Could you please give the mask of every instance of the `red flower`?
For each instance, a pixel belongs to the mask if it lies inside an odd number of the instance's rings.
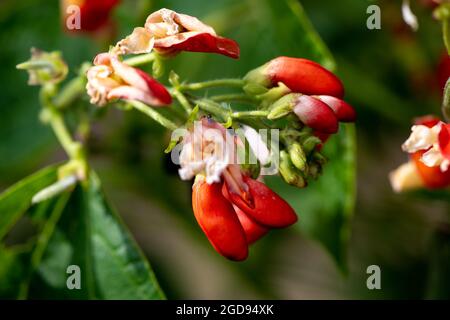
[[[203,179],[196,181],[193,187],[192,201],[194,214],[200,226],[217,252],[232,260],[240,261],[246,259],[248,254],[248,245],[257,240],[264,235],[272,228],[281,228],[289,226],[298,220],[294,210],[281,198],[263,183],[243,175],[245,190],[236,191],[229,181],[229,177],[223,182],[209,184]]]
[[[62,6],[64,21],[70,17],[71,13],[67,12],[68,7],[72,5],[78,6],[80,9],[80,13],[81,31],[94,32],[100,29],[106,25],[110,22],[110,16],[111,12],[120,2],[120,0],[62,0]]]
[[[342,83],[334,74],[315,62],[306,59],[281,56],[272,60],[260,67],[249,72],[246,77],[247,81],[251,82],[255,82],[266,87],[271,87],[275,86],[280,82],[284,83],[291,91],[308,95],[327,95],[342,98],[344,95],[344,89]]]
[[[420,187],[426,187],[431,189],[440,188],[444,188],[450,186],[450,124],[443,123],[438,118],[431,116],[427,116],[416,119],[415,124],[412,128],[412,132],[409,138],[402,146],[403,150],[410,154],[411,160],[407,163],[401,166],[391,174],[391,181],[395,191],[400,191]]]
[[[171,104],[172,100],[170,94],[165,87],[140,69],[134,68],[122,62],[114,55],[107,53],[100,53],[94,60],[94,66],[87,71],[88,82],[86,87],[92,103],[101,106],[112,100],[117,98],[131,100],[137,100],[153,106],[165,106]]]
[[[233,40],[218,36],[215,32],[213,28],[203,23],[194,17],[166,9],[162,9],[151,14],[147,19],[144,28],[136,28],[131,35],[117,43],[116,49],[119,54],[134,53],[132,54],[149,52],[153,49],[160,54],[169,56],[174,55],[182,51],[201,52],[216,53],[228,56],[235,59],[239,57],[239,45]]]

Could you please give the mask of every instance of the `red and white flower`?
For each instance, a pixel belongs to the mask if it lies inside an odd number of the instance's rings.
[[[114,99],[137,100],[152,106],[165,106],[171,104],[172,100],[170,94],[165,87],[140,69],[134,68],[120,61],[117,56],[107,53],[100,53],[94,60],[94,66],[87,71],[87,76],[88,82],[86,87],[88,95],[91,97],[91,103],[101,106]]]
[[[437,188],[444,188],[450,185],[450,124],[447,124],[434,117],[424,117],[417,120],[415,125],[412,126],[412,133],[402,146],[403,151],[408,152],[411,158],[409,162],[401,166],[390,174],[390,178],[393,189],[398,192],[418,187]]]
[[[147,53],[154,50],[160,54],[169,56],[174,55],[182,51],[218,53],[233,58],[239,58],[239,45],[233,40],[218,36],[213,28],[205,24],[196,18],[185,14],[180,14],[174,11],[163,8],[149,15],[147,19],[144,27],[135,28],[132,34],[118,42],[114,50],[119,54],[130,54]]]
[[[246,259],[248,252],[248,245],[259,239],[271,229],[286,227],[296,222],[297,218],[295,212],[286,201],[281,198],[263,183],[248,176],[236,162],[234,146],[240,142],[218,123],[208,119],[203,119],[201,123],[202,131],[195,130],[184,137],[180,160],[181,169],[179,171],[181,178],[186,180],[197,176],[193,186],[192,201],[194,214],[200,226],[215,249],[221,254],[229,259],[238,261]],[[261,144],[260,139],[251,139],[257,143],[251,148],[261,151],[261,159],[266,158],[268,153]],[[253,137],[253,132],[247,129],[247,135]]]

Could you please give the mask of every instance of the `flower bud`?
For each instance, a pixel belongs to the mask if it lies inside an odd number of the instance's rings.
[[[321,95],[317,97],[323,102],[327,104],[334,112],[337,118],[340,122],[354,122],[356,119],[356,113],[354,109],[348,104],[344,101],[338,98],[332,96],[322,95]]]
[[[328,95],[342,98],[344,94],[344,89],[340,80],[332,73],[319,64],[306,59],[287,57],[282,56],[276,58],[261,66],[249,72],[244,79],[249,83],[256,83],[263,86],[268,87],[276,86],[280,82],[284,83],[291,91],[309,95]]]
[[[289,155],[292,162],[295,167],[302,172],[305,172],[307,168],[307,162],[306,155],[299,143],[294,143],[289,146],[288,151],[289,149]]]
[[[68,71],[67,65],[61,56],[60,52],[45,52],[35,48],[31,48],[31,59],[18,65],[16,69],[27,70],[29,74],[29,78],[28,85],[42,85],[47,83],[51,83],[55,84],[60,82],[66,78]]]
[[[287,152],[283,150],[283,151],[280,152],[280,160],[279,171],[281,176],[285,182],[289,184],[297,187],[302,188],[306,186],[306,182],[304,178],[301,174],[293,165],[289,156]]]

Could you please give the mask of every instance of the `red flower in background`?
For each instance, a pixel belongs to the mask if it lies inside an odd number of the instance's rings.
[[[392,185],[395,191],[402,191],[419,187],[426,187],[431,189],[440,188],[444,188],[450,186],[450,124],[447,124],[432,116],[426,116],[416,120],[409,138],[402,146],[403,150],[410,154],[411,160],[394,171],[390,176]]]
[[[61,0],[62,15],[64,19],[64,25],[69,31],[74,31],[95,32],[110,24],[110,16],[111,12],[120,2],[120,0]],[[79,9],[81,26],[79,30],[75,29],[68,29],[66,25],[67,19],[73,19],[72,14],[75,14],[75,11],[70,10],[70,6],[77,6]]]
[[[235,59],[239,57],[239,45],[233,40],[218,36],[212,27],[205,24],[196,18],[185,14],[180,14],[174,11],[167,9],[161,9],[148,16],[144,28],[135,28],[132,34],[117,43],[116,49],[119,54],[123,54],[132,53],[132,54],[149,52],[153,49],[160,54],[169,56],[174,55],[182,51],[218,53]]]

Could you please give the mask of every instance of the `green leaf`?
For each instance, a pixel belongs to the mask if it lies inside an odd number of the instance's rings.
[[[39,191],[56,181],[57,177],[57,170],[58,166],[54,165],[43,169],[32,175],[18,182],[0,195],[0,239],[2,239],[10,229],[21,216],[30,206],[32,197]]]
[[[163,299],[164,296],[147,261],[120,218],[108,204],[105,199],[99,181],[94,172],[88,183],[75,189],[59,223],[56,231],[50,242],[39,269],[39,277],[35,279],[30,290],[32,298],[40,297],[51,298],[104,299]],[[79,265],[81,272],[81,290],[68,290],[66,286],[67,275],[66,270],[69,265]],[[45,293],[40,292],[44,283],[47,288]]]
[[[350,233],[350,220],[353,212],[356,193],[356,151],[355,130],[353,125],[342,125],[339,133],[327,142],[324,149],[324,153],[330,160],[324,167],[324,174],[316,181],[311,182],[307,188],[299,189],[287,185],[278,177],[266,177],[266,182],[286,200],[290,203],[299,215],[299,220],[296,226],[300,230],[318,241],[330,252],[340,269],[345,272],[347,268],[346,261],[346,248]]]

